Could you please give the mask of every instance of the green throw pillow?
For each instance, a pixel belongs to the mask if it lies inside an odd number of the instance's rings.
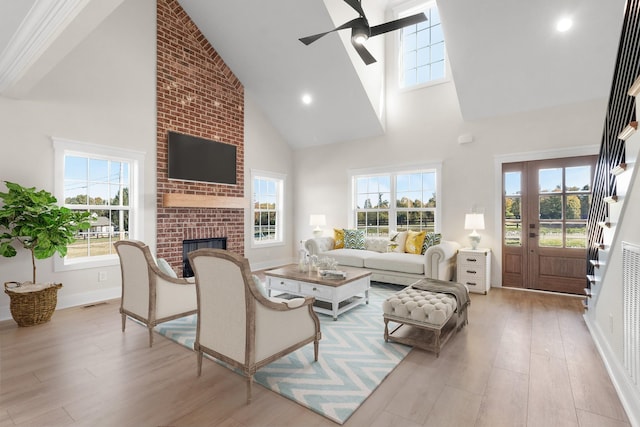
[[[344,232],[344,248],[349,249],[360,249],[365,250],[365,235],[363,230],[345,229]]]
[[[439,233],[427,233],[424,240],[421,252],[424,255],[429,247],[437,245],[441,243],[441,234]]]

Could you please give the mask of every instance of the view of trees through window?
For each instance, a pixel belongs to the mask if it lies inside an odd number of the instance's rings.
[[[129,238],[129,226],[130,204],[129,198],[130,178],[130,166],[127,162],[76,156],[65,156],[64,183],[65,206],[71,209],[89,211],[92,215],[90,229],[79,232],[76,241],[68,247],[67,257],[71,259],[115,254],[114,241]]]
[[[282,241],[282,233],[279,231],[281,227],[281,201],[283,184],[283,180],[279,178],[260,176],[254,176],[253,181],[253,188],[254,242],[263,243]]]
[[[591,199],[590,166],[579,166],[575,167],[540,169],[538,173],[539,186],[538,190],[539,234],[538,246],[549,247],[586,248],[586,223]],[[522,232],[521,213],[522,203],[521,172],[506,172],[504,176],[505,193],[504,202],[505,244],[519,247],[522,243]]]
[[[426,171],[406,173],[398,173],[355,177],[355,220],[357,228],[365,230],[367,235],[382,236],[387,236],[391,230],[403,231],[408,230],[417,231],[426,230],[431,232],[435,230],[436,220],[436,171]]]

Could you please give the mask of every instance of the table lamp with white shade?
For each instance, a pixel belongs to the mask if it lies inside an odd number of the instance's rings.
[[[482,237],[477,233],[477,230],[484,230],[485,227],[484,222],[484,215],[481,213],[471,213],[465,215],[465,230],[473,230],[471,234],[468,235],[471,245],[472,249],[477,249],[479,243]]]
[[[327,225],[326,224],[326,216],[322,214],[311,214],[309,224],[316,227],[313,230],[314,237],[321,237],[323,233],[323,230],[319,227]]]

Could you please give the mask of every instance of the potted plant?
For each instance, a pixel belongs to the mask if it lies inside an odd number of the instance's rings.
[[[32,281],[23,283],[15,282],[5,283],[5,291],[11,298],[11,313],[20,326],[28,326],[49,320],[55,308],[57,291],[62,285],[41,285],[36,282],[36,259],[46,259],[57,253],[61,256],[66,256],[67,246],[75,240],[75,235],[79,230],[89,228],[89,212],[79,212],[58,206],[56,198],[47,191],[24,187],[15,183],[5,181],[8,192],[0,192],[0,198],[4,204],[0,208],[0,255],[13,258],[17,253],[14,243],[30,251],[32,262]],[[9,284],[13,285],[14,289],[10,289]],[[24,285],[23,289],[17,289]]]

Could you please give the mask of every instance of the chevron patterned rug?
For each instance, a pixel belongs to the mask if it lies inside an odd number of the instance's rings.
[[[386,297],[401,288],[373,283],[370,292],[370,303],[361,305],[343,314],[335,321],[329,316],[319,314],[322,334],[318,362],[313,362],[313,344],[308,345],[260,369],[253,378],[257,383],[298,403],[340,424],[344,423],[407,355],[412,347],[391,343],[385,343],[383,337],[384,326],[381,305]],[[193,349],[195,339],[196,315],[161,324],[155,328],[160,334],[189,348]]]

